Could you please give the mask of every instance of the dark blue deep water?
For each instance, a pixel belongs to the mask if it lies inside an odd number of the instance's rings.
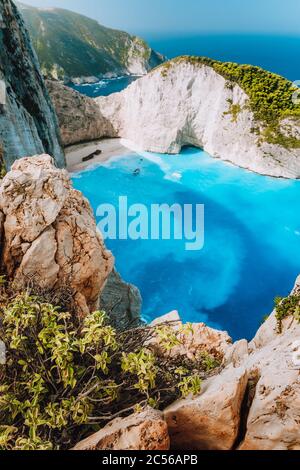
[[[260,66],[272,72],[280,74],[292,81],[300,80],[300,36],[269,35],[223,34],[212,34],[188,36],[168,36],[148,34],[145,38],[153,48],[171,58],[181,55],[197,55],[210,57],[219,60],[250,64]]]
[[[100,203],[111,203],[118,206],[118,196],[127,195],[129,204],[142,203],[148,207],[154,203],[205,204],[205,248],[199,252],[185,251],[183,241],[136,241],[128,240],[106,241],[116,258],[116,265],[125,280],[136,284],[140,289],[144,300],[143,315],[148,320],[178,308],[183,320],[195,322],[204,321],[212,326],[227,330],[235,339],[243,337],[252,338],[265,315],[272,311],[274,296],[286,296],[292,288],[300,267],[300,215],[299,210],[300,182],[261,176],[233,166],[212,158],[205,152],[188,148],[178,156],[149,154],[135,155],[114,159],[103,166],[95,166],[73,176],[74,185],[88,197],[95,211]],[[133,171],[139,167],[139,176],[134,176]]]
[[[173,58],[180,55],[194,55],[205,56],[224,61],[231,61],[239,63],[245,63],[260,66],[270,71],[284,76],[292,81],[300,80],[300,36],[269,35],[217,34],[212,34],[188,36],[156,35],[146,33],[141,35],[146,39],[153,49],[158,51],[163,54],[168,58]],[[95,84],[89,85],[71,86],[82,93],[92,97],[101,96],[106,96],[115,92],[121,91],[134,81],[137,77],[120,77],[122,78],[101,80]]]

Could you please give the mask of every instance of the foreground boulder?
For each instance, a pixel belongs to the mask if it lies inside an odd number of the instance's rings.
[[[40,155],[19,160],[14,163],[11,170],[0,183],[0,212],[3,216],[2,250],[0,254],[2,267],[10,280],[14,280],[20,285],[26,285],[30,280],[42,287],[54,291],[65,285],[71,287],[75,294],[75,302],[78,314],[83,315],[98,308],[100,294],[113,267],[113,256],[106,249],[97,230],[92,210],[88,201],[77,191],[73,189],[67,172],[56,168],[50,155]]]
[[[168,450],[170,446],[167,425],[163,419],[161,413],[148,407],[144,412],[135,414],[123,419],[119,418],[114,420],[97,433],[89,437],[76,445],[73,450],[77,450],[81,451],[88,450],[145,450],[157,450]]]
[[[190,328],[181,333],[182,328],[184,326],[176,310],[154,320],[150,325],[156,328],[163,325],[166,325],[174,331],[180,341],[180,344],[172,348],[168,354],[172,357],[186,357],[189,359],[194,360],[197,356],[203,352],[211,354],[219,358],[221,362],[230,352],[232,348],[232,341],[227,332],[214,329],[209,327],[203,323],[196,323],[190,324]],[[157,354],[166,354],[165,350],[162,350],[158,337],[154,335],[154,338],[150,340],[148,344],[155,350]]]
[[[244,368],[235,369],[231,366],[220,374],[207,379],[203,384],[200,396],[195,398],[190,398],[179,400],[167,408],[164,412],[164,417],[167,421],[171,442],[172,448],[192,450],[228,450],[232,449],[238,436],[240,421],[240,416],[241,408],[247,384],[247,374]]]

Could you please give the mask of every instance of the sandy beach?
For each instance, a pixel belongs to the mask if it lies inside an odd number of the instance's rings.
[[[135,153],[134,151],[124,145],[124,140],[117,138],[113,139],[101,139],[90,142],[70,146],[65,149],[67,168],[69,172],[76,172],[81,171],[92,164],[99,163],[104,163],[112,157],[126,155]],[[96,152],[97,150],[101,150],[100,155],[94,155],[93,158],[85,162],[81,161],[86,157]]]

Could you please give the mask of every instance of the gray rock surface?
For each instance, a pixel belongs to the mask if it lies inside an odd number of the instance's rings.
[[[109,316],[111,323],[119,329],[124,329],[137,326],[140,324],[141,320],[140,316],[141,312],[142,301],[140,293],[137,287],[127,283],[122,279],[118,272],[114,269],[109,276],[100,298],[100,308],[104,310]]]
[[[90,141],[109,136],[114,136],[113,126],[107,119],[102,116],[100,108],[94,100],[81,94],[57,81],[47,80],[46,84],[58,116],[61,135],[63,145],[66,146],[86,141]]]

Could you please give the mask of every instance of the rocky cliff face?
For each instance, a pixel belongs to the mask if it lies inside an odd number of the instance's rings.
[[[62,168],[65,164],[64,155],[60,143],[59,130],[56,115],[41,75],[37,59],[32,47],[24,22],[17,9],[11,0],[0,0],[0,80],[1,85],[0,100],[0,147],[6,167],[9,168],[16,158],[46,152],[53,156],[58,166]]]
[[[37,53],[43,74],[50,78],[76,82],[96,82],[99,78],[130,74],[144,74],[164,61],[164,57],[150,48],[142,39],[124,32],[104,27],[94,20],[68,10],[52,8],[50,9],[36,8],[26,5],[19,4],[20,8],[30,32],[34,47]]]
[[[133,328],[137,326],[141,323],[141,316],[140,318],[142,303],[142,299],[138,288],[131,284],[126,283],[121,277],[118,272],[114,269],[109,276],[100,297],[100,308],[104,310],[109,316],[111,324],[117,329]]]
[[[172,447],[183,449],[228,450],[232,449],[247,450],[300,450],[300,430],[299,426],[300,412],[300,366],[294,362],[295,351],[299,351],[300,323],[291,313],[283,320],[281,333],[278,332],[278,324],[275,310],[258,331],[253,341],[249,344],[243,340],[220,347],[218,340],[218,333],[211,329],[206,341],[205,348],[212,346],[224,354],[223,364],[224,368],[219,374],[206,380],[202,386],[202,391],[198,398],[189,398],[177,401],[163,412],[168,425]],[[200,329],[188,343],[191,350],[202,336]],[[300,294],[300,278],[298,278],[292,294]]]
[[[246,340],[241,340],[233,344],[227,333],[214,330],[203,324],[193,324],[188,333],[183,334],[179,345],[167,353],[160,348],[159,339],[153,338],[147,347],[154,349],[156,354],[170,355],[177,357],[187,357],[192,360],[204,351],[214,351],[222,360],[222,364],[218,371],[203,381],[200,395],[177,400],[164,410],[160,419],[160,425],[155,427],[156,449],[160,449],[157,437],[159,431],[162,441],[167,444],[166,433],[161,421],[162,418],[166,422],[172,450],[300,450],[300,379],[299,350],[300,326],[299,317],[294,313],[299,311],[300,277],[292,293],[297,299],[298,307],[283,319],[279,333],[275,310],[258,331],[253,341],[248,344]],[[114,449],[122,449],[124,445],[124,428],[127,432],[128,420],[134,426],[139,424],[140,415],[134,415],[129,418],[114,421],[99,433],[92,436],[75,447],[79,449],[106,449],[106,442],[114,438]],[[178,332],[183,327],[177,312],[173,312],[153,322],[152,326],[167,325]],[[140,435],[136,432],[135,439],[131,444],[131,449],[148,448],[141,445]],[[147,422],[147,415],[142,419]]]
[[[105,137],[114,135],[113,127],[109,120],[102,116],[100,108],[94,100],[83,95],[77,92],[57,81],[46,80],[46,84],[58,116],[62,142],[64,146],[86,141],[90,141]]]
[[[245,359],[244,363],[250,378],[256,378],[257,383],[253,400],[250,407],[247,423],[245,437],[240,446],[240,450],[300,450],[300,376],[299,353],[300,324],[296,314],[298,308],[295,308],[294,315],[290,314],[283,320],[280,334],[278,330],[278,322],[274,311],[266,322],[262,325],[254,339],[249,345],[249,357]],[[300,276],[297,280],[292,294],[299,296],[300,290]]]
[[[257,68],[217,63],[190,58],[182,58],[163,65],[139,80],[120,93],[96,99],[103,117],[112,124],[114,130],[113,134],[131,140],[142,150],[163,153],[178,153],[184,145],[190,145],[202,148],[214,156],[259,173],[279,177],[300,178],[300,129],[299,110],[292,102],[293,85],[284,79]],[[263,90],[256,89],[258,82]]]

